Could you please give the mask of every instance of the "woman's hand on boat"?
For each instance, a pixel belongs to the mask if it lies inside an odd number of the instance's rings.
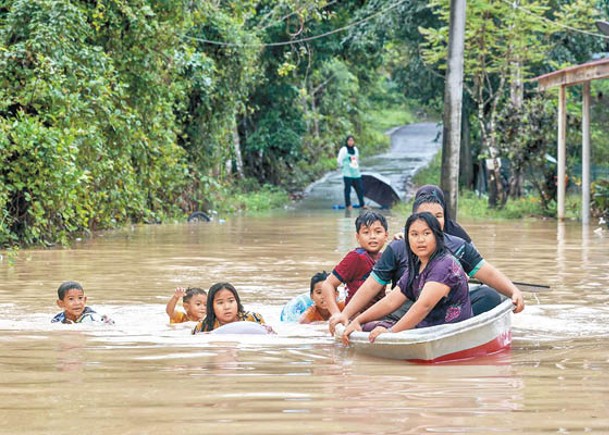
[[[357,331],[361,331],[362,329],[360,322],[356,319],[355,319],[349,323],[346,327],[342,336],[342,340],[344,345],[349,345],[349,336],[352,332]]]
[[[388,332],[387,328],[380,326],[376,326],[369,334],[369,339],[370,343],[374,343],[374,342],[379,335]]]
[[[515,288],[517,289],[513,291],[511,299],[514,305],[515,306],[513,312],[516,313],[522,312],[525,306],[524,299],[522,293],[519,289]]]
[[[344,313],[339,312],[334,314],[330,317],[328,321],[329,329],[331,334],[334,335],[335,331],[336,325],[340,323],[344,325],[348,325],[348,317],[343,314]]]

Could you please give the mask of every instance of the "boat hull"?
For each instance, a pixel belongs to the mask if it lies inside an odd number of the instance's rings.
[[[511,343],[511,315],[513,308],[512,300],[506,300],[491,310],[461,322],[414,329],[390,334],[382,334],[371,344],[368,339],[368,333],[362,332],[355,332],[350,335],[350,345],[355,351],[378,357],[416,362],[429,363],[462,360],[492,354],[508,348]],[[338,325],[335,334],[335,339],[340,340],[344,329],[343,325]]]

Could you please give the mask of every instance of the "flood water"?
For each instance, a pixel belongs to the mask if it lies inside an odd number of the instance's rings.
[[[334,342],[324,325],[283,324],[279,319],[282,304],[307,290],[311,275],[323,269],[328,271],[354,246],[354,213],[331,209],[334,199],[322,194],[311,207],[301,204],[285,210],[256,216],[217,217],[209,223],[130,227],[75,244],[71,249],[23,250],[12,256],[4,252],[0,265],[0,433],[92,433],[321,434],[444,433],[609,433],[609,233],[575,223],[463,221],[484,257],[516,281],[551,285],[553,291],[526,295],[526,311],[512,316],[512,349],[487,358],[447,364],[421,365],[362,356]],[[219,280],[234,283],[247,310],[259,311],[278,333],[273,336],[236,336],[190,335],[193,324],[169,325],[164,309],[176,286],[198,286],[206,288]],[[67,325],[50,324],[50,318],[60,310],[55,305],[57,287],[64,280],[78,280],[85,286],[91,307],[115,320],[115,326]],[[406,217],[387,213],[391,233],[400,230]]]
[[[552,292],[526,295],[526,311],[513,316],[513,349],[492,357],[456,364],[420,365],[361,356],[333,342],[324,326],[285,324],[279,321],[281,306],[292,297],[306,291],[310,275],[321,269],[329,270],[354,244],[353,218],[342,211],[287,211],[270,215],[231,218],[222,223],[182,224],[129,228],[62,250],[27,250],[0,262],[0,329],[2,348],[0,363],[0,432],[11,433],[161,433],[194,431],[200,433],[477,433],[505,432],[524,433],[609,431],[609,284],[609,235],[582,229],[575,223],[558,227],[555,222],[464,222],[484,256],[515,280],[552,285]],[[279,334],[275,336],[252,336],[235,339],[190,334],[191,324],[169,326],[163,309],[175,286],[208,286],[223,279],[235,284],[247,309],[260,311]],[[67,279],[82,281],[89,295],[89,305],[115,319],[115,326],[51,325],[58,284]],[[405,217],[388,215],[391,230],[398,230]]]

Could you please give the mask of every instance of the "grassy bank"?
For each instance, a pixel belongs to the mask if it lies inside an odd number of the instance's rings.
[[[364,151],[368,155],[382,152],[386,150],[390,147],[390,137],[385,133],[389,130],[393,128],[417,122],[417,117],[406,103],[392,106],[382,105],[378,105],[371,110],[365,117],[366,125],[364,129],[364,136],[360,142],[365,145]]]
[[[536,195],[530,195],[515,199],[509,199],[502,209],[489,208],[487,195],[477,195],[474,191],[461,190],[459,195],[458,210],[458,218],[494,220],[499,219],[553,218],[557,215],[555,209],[549,210],[544,210],[539,199]],[[439,185],[441,170],[441,156],[439,152],[427,167],[423,168],[415,174],[412,181],[415,188],[427,184]],[[570,194],[566,198],[566,218],[575,220],[579,218],[581,211],[581,195]],[[406,204],[400,205],[400,211],[410,213],[412,206],[412,201]]]
[[[231,197],[223,206],[223,211],[232,212],[242,210],[250,212],[257,212],[280,208],[289,203],[290,199],[288,192],[278,187],[266,185],[256,191],[252,191],[248,192],[240,190],[235,191]]]

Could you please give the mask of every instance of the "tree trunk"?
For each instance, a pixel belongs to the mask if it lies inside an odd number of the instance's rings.
[[[510,178],[509,183],[509,196],[514,199],[522,197],[522,175],[520,170],[514,170]]]
[[[518,61],[514,61],[511,65],[512,78],[510,82],[510,98],[512,106],[516,111],[521,110],[523,103],[523,84],[521,76],[521,63]],[[523,169],[520,162],[512,162],[509,184],[509,196],[512,198],[518,198],[522,196],[522,171]]]
[[[447,198],[446,204],[452,216],[457,217],[457,205],[459,185],[459,161],[460,157],[463,81],[464,47],[466,4],[466,0],[450,0],[450,32],[444,100],[443,129],[443,141],[441,186]]]
[[[237,121],[236,116],[234,120],[233,131],[233,149],[234,157],[236,168],[237,175],[240,179],[244,179],[243,166],[243,162],[240,144],[240,139],[239,135]]]
[[[468,111],[464,109],[463,111],[460,156],[460,181],[462,185],[469,189],[472,189],[474,184],[474,166],[471,148],[471,144],[469,120]]]
[[[319,117],[317,112],[316,103],[316,97],[314,94],[311,99],[311,107],[313,122],[313,132],[315,139],[319,139],[320,135],[319,121]]]
[[[523,85],[521,75],[521,67],[520,63],[516,61],[511,64],[512,74],[512,79],[510,83],[510,99],[512,104],[516,109],[520,109],[522,107],[523,99]]]

